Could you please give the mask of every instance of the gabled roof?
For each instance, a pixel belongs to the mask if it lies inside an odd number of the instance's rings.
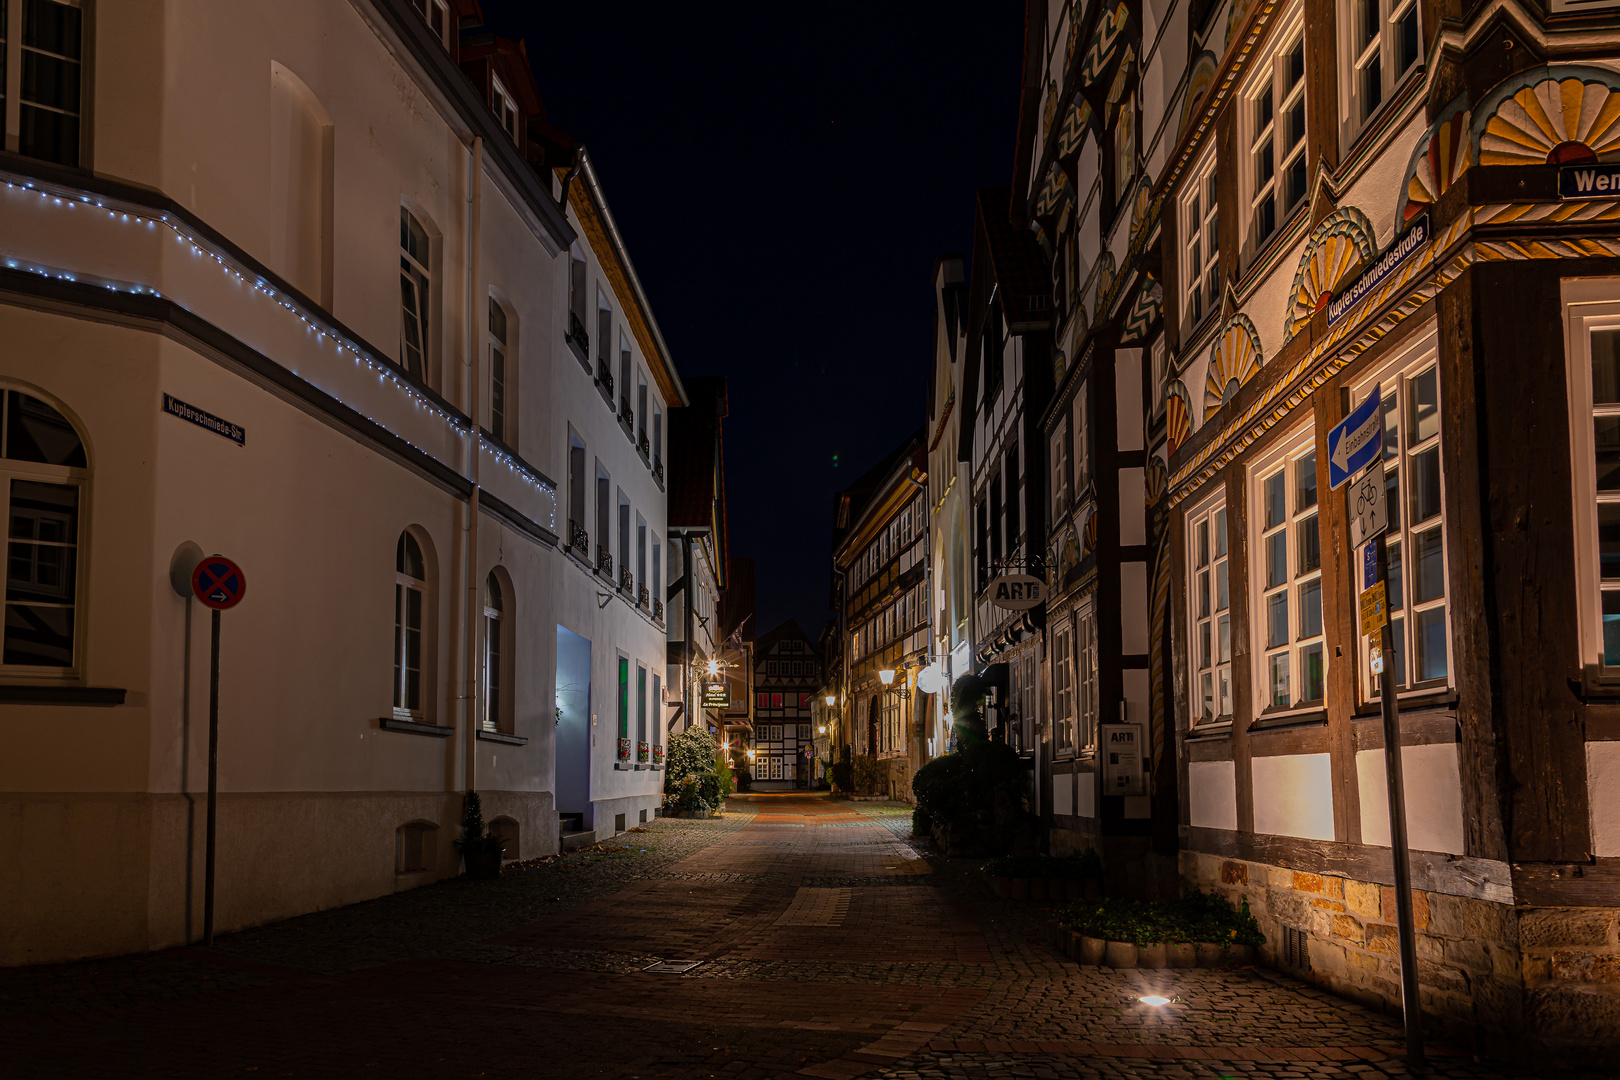
[[[808,646],[813,643],[795,620],[790,618],[759,637],[756,643],[756,663],[764,659],[765,655],[779,642],[785,640],[803,640]]]
[[[1014,333],[1049,326],[1053,315],[1051,265],[1030,230],[1013,225],[1010,206],[1011,189],[1006,187],[980,189],[978,193],[978,219],[987,245],[993,276],[1010,326]]]
[[[927,457],[924,426],[912,433],[905,441],[851,487],[837,496],[833,553],[840,564],[862,546],[861,540],[870,529],[872,522],[904,504],[905,499],[897,498],[896,493],[912,486],[913,479],[920,483],[926,479]],[[847,496],[850,500],[846,505],[843,501]]]

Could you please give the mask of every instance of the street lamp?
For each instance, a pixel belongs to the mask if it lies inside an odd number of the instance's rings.
[[[896,676],[896,671],[892,669],[883,669],[878,672],[879,679],[884,686],[889,686],[893,684]]]
[[[818,734],[824,735],[826,732],[826,725],[818,725]]]
[[[712,659],[707,662],[707,673],[711,676],[719,675],[720,665],[717,660]]]
[[[825,704],[829,707],[835,706],[836,700],[836,695],[832,694],[825,695]]]

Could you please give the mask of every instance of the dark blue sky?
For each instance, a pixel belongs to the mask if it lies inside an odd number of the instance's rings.
[[[773,6],[483,1],[491,30],[525,40],[550,120],[586,143],[678,369],[684,375],[723,374],[730,383],[726,443],[732,553],[757,558],[759,630],[794,616],[813,638],[826,620],[832,497],[922,423],[932,346],[933,301],[929,278],[936,256],[970,249],[974,190],[1011,181],[1024,5],[1005,0],[826,3],[788,7],[798,23],[769,17]]]

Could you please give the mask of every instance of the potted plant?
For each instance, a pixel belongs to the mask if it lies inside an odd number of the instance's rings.
[[[478,881],[498,878],[505,845],[504,839],[486,831],[483,821],[480,798],[476,792],[469,790],[465,794],[461,837],[454,842],[464,859],[468,876]]]

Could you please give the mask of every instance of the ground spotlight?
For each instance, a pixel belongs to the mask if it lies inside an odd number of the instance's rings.
[[[1151,1006],[1162,1006],[1170,1003],[1172,999],[1161,996],[1155,995],[1148,995],[1137,998],[1140,1002]]]

